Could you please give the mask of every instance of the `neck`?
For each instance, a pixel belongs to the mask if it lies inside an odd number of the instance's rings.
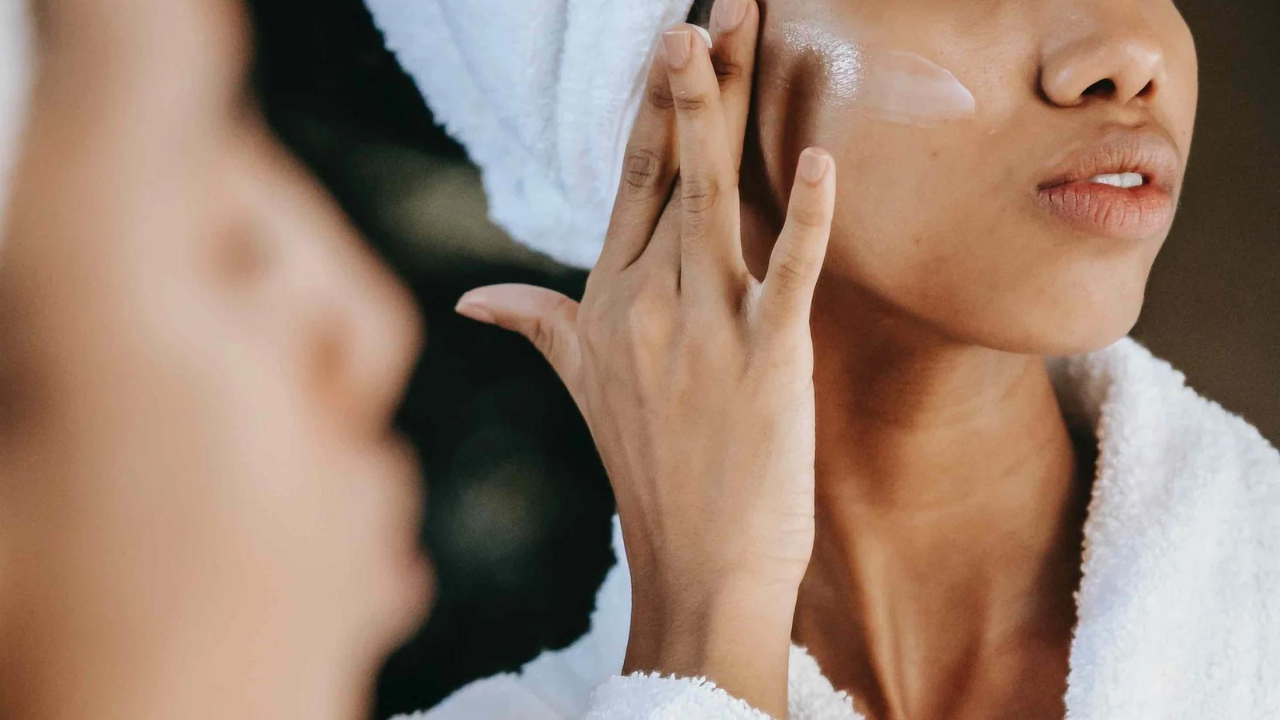
[[[1082,524],[1091,463],[1073,445],[1042,358],[1001,352],[947,340],[851,291],[840,297],[827,286],[814,309],[815,383],[817,402],[817,538],[813,563],[802,589],[796,627],[797,639],[814,653],[834,682],[862,699],[872,717],[954,717],[969,700],[990,706],[992,688],[1027,688],[1026,667],[1050,676],[1045,697],[1059,703],[1065,688],[1067,650],[1075,617],[1073,593],[1078,581]]]

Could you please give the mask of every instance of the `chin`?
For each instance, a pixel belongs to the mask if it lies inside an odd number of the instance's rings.
[[[1112,345],[1132,331],[1141,314],[1156,244],[1145,244],[1105,258],[1079,254],[1009,271],[985,274],[986,282],[952,282],[946,304],[940,307],[937,301],[942,295],[929,299],[933,309],[942,311],[932,317],[951,337],[993,349],[1021,354],[1058,357],[1086,354]],[[966,277],[977,277],[976,270]]]
[[[965,333],[975,344],[1006,352],[1047,357],[1071,356],[1092,352],[1110,346],[1130,333],[1138,320],[1142,305],[1142,293],[1140,289],[1135,297],[1119,297],[1113,293],[1095,293],[1059,296],[1037,303],[1020,305],[1026,311],[1015,316],[989,317],[983,328],[971,328]],[[1011,302],[1010,307],[1019,307]]]
[[[914,258],[900,259],[895,267],[878,267],[867,273],[866,264],[837,253],[828,259],[826,287],[832,306],[872,308],[872,314],[903,318],[908,321],[900,327],[917,328],[925,338],[940,339],[947,343],[1031,356],[1058,357],[1085,354],[1110,346],[1133,330],[1141,311],[1156,246],[1129,247],[1108,256],[1078,243],[1065,244],[1066,253],[1024,253],[1009,263],[1000,253],[987,250],[929,263]],[[841,288],[854,288],[848,295]]]

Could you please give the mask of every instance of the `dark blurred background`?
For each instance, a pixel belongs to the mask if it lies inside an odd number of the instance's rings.
[[[582,422],[550,370],[522,340],[453,317],[452,305],[466,289],[496,281],[534,282],[577,295],[586,278],[514,245],[486,221],[483,191],[464,154],[435,127],[418,93],[387,52],[360,0],[312,0],[304,4],[255,0],[260,42],[258,81],[271,121],[289,144],[314,168],[379,250],[414,289],[428,319],[428,346],[403,411],[403,426],[421,447],[431,501],[424,539],[436,559],[441,591],[431,623],[388,663],[380,682],[378,716],[426,708],[468,680],[517,667],[542,649],[564,646],[585,630],[596,587],[612,561],[608,546],[612,498]],[[1195,147],[1179,220],[1153,275],[1144,315],[1134,335],[1187,374],[1192,385],[1257,425],[1275,444],[1280,438],[1280,184],[1280,74],[1275,69],[1275,40],[1280,34],[1280,5],[1273,0],[1185,0],[1179,4],[1197,36],[1201,65],[1201,99]]]

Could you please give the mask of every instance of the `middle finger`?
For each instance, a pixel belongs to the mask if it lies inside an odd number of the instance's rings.
[[[728,137],[719,86],[707,45],[692,26],[686,25],[663,34],[677,128],[680,168],[681,216],[681,293],[699,293],[703,287],[723,297],[726,279],[745,275],[739,236],[739,216],[736,171]]]
[[[759,10],[755,0],[717,0],[712,12],[710,23],[714,43],[712,59],[720,83],[721,97],[734,168],[740,167],[752,94],[752,86],[756,55],[759,24]]]

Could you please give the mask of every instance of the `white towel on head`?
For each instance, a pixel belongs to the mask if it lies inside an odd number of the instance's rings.
[[[438,121],[463,144],[480,169],[489,200],[491,218],[517,240],[564,263],[591,268],[598,257],[608,225],[627,140],[643,91],[647,65],[661,29],[686,19],[693,0],[365,0],[392,51],[417,84]]]
[[[32,64],[32,27],[26,0],[1,0],[0,5],[0,233],[3,233],[5,213],[8,203],[10,178],[19,150],[19,139],[27,114]]]

